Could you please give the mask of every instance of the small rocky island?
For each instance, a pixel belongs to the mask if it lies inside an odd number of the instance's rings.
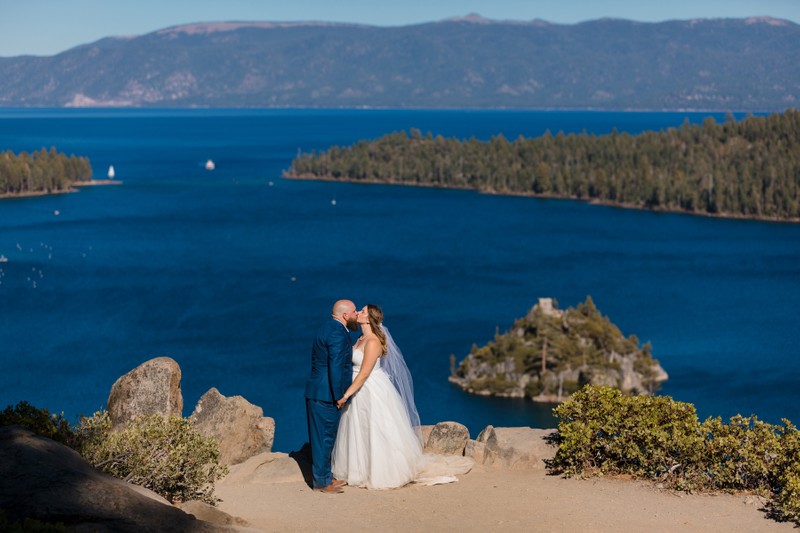
[[[453,371],[449,380],[470,393],[510,397],[529,397],[535,401],[560,402],[586,384],[611,386],[633,394],[653,394],[669,376],[653,357],[650,344],[639,347],[639,340],[634,336],[627,337],[599,311],[589,295],[584,303],[566,310],[559,310],[556,300],[541,297],[526,316],[515,321],[511,329],[503,334],[496,334],[494,340],[481,347],[474,345],[469,354]]]

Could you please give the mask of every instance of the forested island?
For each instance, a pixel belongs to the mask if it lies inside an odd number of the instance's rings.
[[[74,185],[89,182],[92,178],[92,170],[88,158],[58,153],[54,147],[49,150],[43,149],[30,153],[24,151],[16,155],[10,150],[0,153],[0,197],[9,197],[66,192],[70,191]]]
[[[541,298],[525,317],[516,320],[510,330],[502,334],[496,334],[494,340],[481,347],[474,344],[469,354],[453,371],[449,381],[474,394],[519,397],[528,397],[536,401],[555,402],[561,401],[587,384],[607,386],[636,394],[652,394],[668,376],[656,359],[652,359],[650,343],[640,347],[636,336],[625,337],[615,325],[597,309],[589,295],[585,302],[566,310],[560,310],[556,301],[549,298]]]
[[[620,206],[711,215],[800,222],[800,110],[789,110],[761,118],[751,116],[739,121],[729,114],[722,125],[709,116],[698,126],[687,121],[680,127],[634,135],[614,131],[607,135],[550,133],[531,139],[520,137],[511,142],[500,134],[487,141],[463,140],[423,134],[417,129],[389,134],[372,141],[361,141],[350,147],[334,146],[325,151],[299,154],[284,175],[291,178],[323,179],[473,189],[486,193],[517,194],[584,200]]]

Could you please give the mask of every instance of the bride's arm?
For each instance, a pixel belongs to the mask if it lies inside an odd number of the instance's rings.
[[[379,340],[375,339],[368,339],[364,347],[364,354],[360,369],[349,388],[345,392],[343,397],[337,401],[337,407],[343,406],[362,386],[371,373],[376,363],[381,351],[381,345]]]

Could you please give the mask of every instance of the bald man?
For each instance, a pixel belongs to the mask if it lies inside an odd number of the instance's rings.
[[[309,438],[312,456],[312,467],[313,489],[326,493],[341,493],[343,484],[333,479],[331,468],[331,457],[340,417],[340,412],[336,405],[337,400],[341,399],[352,381],[352,342],[347,330],[358,330],[356,305],[350,300],[339,300],[333,305],[331,318],[320,327],[312,347],[312,366],[310,376],[306,384],[305,393]]]

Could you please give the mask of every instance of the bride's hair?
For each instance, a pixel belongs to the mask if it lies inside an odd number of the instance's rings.
[[[387,339],[381,327],[383,317],[383,313],[380,307],[374,304],[367,304],[368,317],[372,332],[377,336],[381,343],[382,348],[381,357],[387,354]]]

